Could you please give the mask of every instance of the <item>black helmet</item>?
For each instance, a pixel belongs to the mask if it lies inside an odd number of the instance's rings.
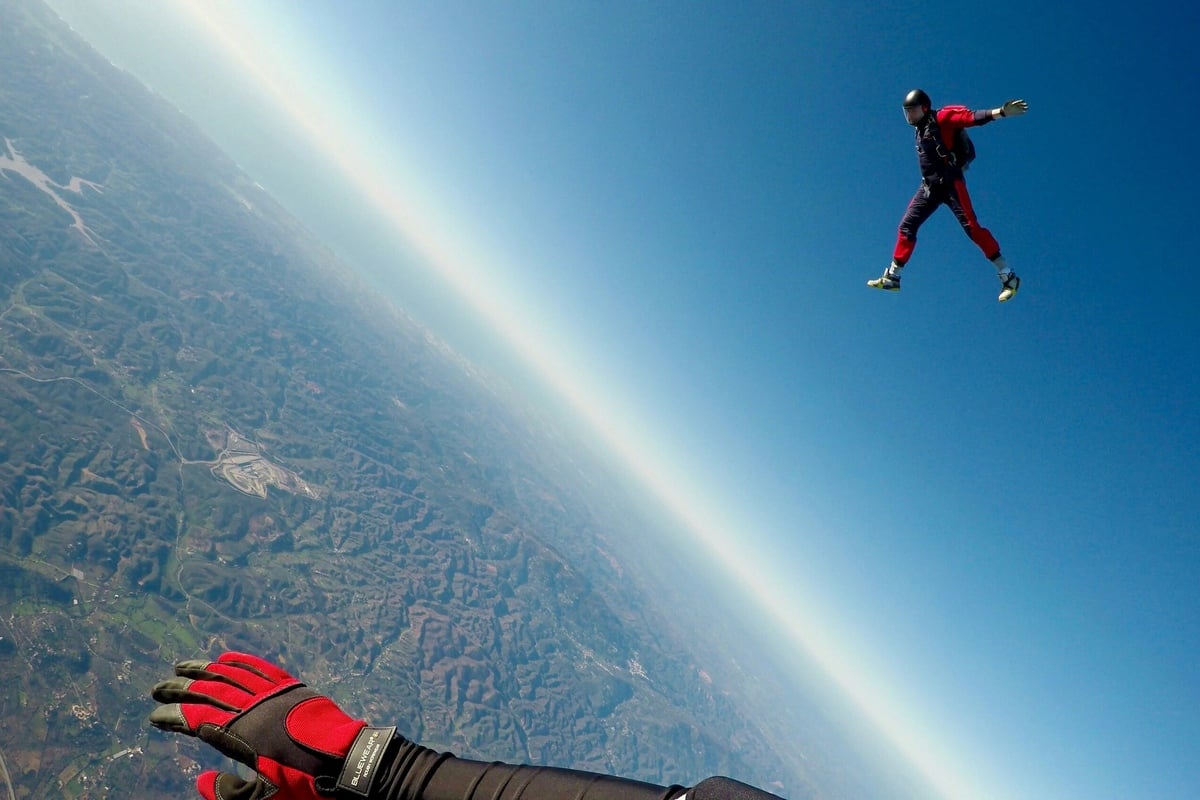
[[[903,104],[903,108],[910,108],[919,107],[932,108],[932,103],[930,97],[923,89],[915,89],[906,94]]]

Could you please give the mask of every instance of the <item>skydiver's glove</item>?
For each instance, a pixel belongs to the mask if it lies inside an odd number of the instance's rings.
[[[176,677],[155,685],[151,696],[161,704],[150,715],[149,722],[162,730],[195,736],[228,756],[253,768],[258,774],[252,782],[227,773],[205,772],[197,779],[197,788],[205,800],[314,800],[321,797],[367,798],[378,775],[395,759],[401,745],[414,746],[390,728],[372,728],[346,715],[333,701],[306,686],[279,667],[252,655],[225,652],[214,662],[192,660],[175,665]]]
[[[1005,117],[1013,117],[1022,115],[1028,111],[1028,105],[1026,101],[1022,99],[1016,99],[1005,102],[1000,109],[1000,116]]]
[[[150,714],[150,722],[159,729],[195,736],[259,773],[253,781],[210,770],[200,775],[196,785],[205,800],[313,800],[332,797],[341,800],[458,800],[475,797],[503,800],[581,798],[592,800],[681,800],[686,795],[697,800],[779,800],[776,796],[723,777],[708,778],[689,791],[680,785],[662,786],[591,772],[467,760],[421,747],[396,734],[394,728],[373,728],[344,714],[330,699],[309,688],[281,668],[254,656],[227,652],[214,661],[184,661],[175,666],[176,677],[158,684],[151,693],[161,705]]]

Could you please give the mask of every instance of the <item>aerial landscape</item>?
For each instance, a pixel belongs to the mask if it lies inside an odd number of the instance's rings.
[[[237,648],[265,654],[331,692],[349,711],[463,755],[596,769],[667,783],[730,773],[798,799],[869,787],[868,771],[851,771],[821,707],[801,699],[771,720],[750,710],[770,683],[768,668],[742,673],[758,646],[748,639],[738,657],[695,632],[697,620],[711,615],[702,590],[687,591],[688,559],[653,551],[642,531],[663,522],[587,448],[365,287],[177,112],[102,60],[38,2],[6,2],[0,36],[0,132],[6,143],[0,166],[0,703],[3,779],[17,798],[185,797],[199,768],[217,756],[147,728],[148,689],[175,660]],[[781,756],[771,736],[795,724],[810,744]],[[709,619],[713,635],[734,623]]]
[[[1172,800],[1200,796],[1200,458],[1200,319],[1185,288],[1200,232],[1191,219],[1200,167],[1185,149],[1149,150],[1162,108],[1181,131],[1194,127],[1197,64],[1192,7],[1109,13],[1030,1],[979,5],[805,3],[309,0],[0,0],[0,800],[193,797],[242,750],[199,742],[170,675],[237,649],[279,664],[355,717],[468,759],[573,768],[683,787],[722,774],[793,800]],[[970,171],[936,147],[941,124],[971,127]]]

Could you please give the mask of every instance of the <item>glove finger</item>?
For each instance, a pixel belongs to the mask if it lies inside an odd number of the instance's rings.
[[[216,661],[188,660],[176,663],[175,671],[178,676],[199,680],[225,682],[243,689],[250,695],[263,695],[287,685],[300,684],[299,680],[278,666],[252,655],[234,652],[225,652]]]
[[[216,663],[238,668],[244,671],[257,676],[276,685],[285,685],[299,682],[297,678],[279,666],[254,655],[232,651],[221,654]]]
[[[236,712],[241,711],[242,705],[214,695],[207,690],[214,685],[210,682],[197,681],[181,678],[172,678],[155,685],[151,692],[153,699],[161,703],[209,704],[227,711]]]
[[[279,681],[255,670],[247,669],[241,665],[214,662],[207,665],[205,669],[189,673],[189,677],[199,680],[225,683],[238,688],[252,696],[259,697],[270,694],[283,686],[300,683],[295,679],[285,675],[287,681]]]
[[[257,794],[260,787],[259,781],[246,781],[235,775],[228,773],[219,773],[215,771],[208,771],[201,774],[197,780],[197,788],[204,800],[253,800],[259,797],[265,797],[267,793]]]
[[[151,725],[159,729],[174,733],[190,735],[195,735],[195,730],[188,721],[180,704],[174,703],[159,706],[152,710],[148,719]]]
[[[152,689],[152,698],[165,705],[151,714],[151,722],[160,728],[176,732],[194,734],[203,723],[224,726],[247,705],[248,696],[236,688],[216,683],[175,678],[160,683]],[[230,697],[214,696],[214,693],[224,693]]]
[[[215,785],[219,776],[218,772],[209,770],[202,773],[198,776],[196,783],[196,787],[201,796],[205,800],[217,800]]]
[[[195,677],[202,676],[210,662],[206,660],[190,659],[182,661],[176,663],[174,668],[176,676],[187,677]]]
[[[230,675],[228,669],[223,669],[214,662],[198,660],[188,660],[180,662],[175,665],[175,674],[180,677],[195,680],[223,681],[230,683],[237,683]]]
[[[212,706],[221,710],[235,713],[245,709],[253,702],[254,696],[238,686],[222,681],[195,680],[180,678],[174,678],[157,684],[152,690],[152,697],[160,702],[167,703],[171,702]]]
[[[223,676],[217,676],[213,679],[190,680],[186,689],[187,693],[203,696],[210,705],[237,710],[243,710],[249,707],[261,696],[272,693],[275,689],[274,685],[267,686],[260,692],[256,692],[235,682]]]

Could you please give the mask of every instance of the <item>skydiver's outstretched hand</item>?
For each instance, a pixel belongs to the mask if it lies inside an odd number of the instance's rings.
[[[364,799],[384,757],[394,755],[395,748],[389,748],[395,729],[373,729],[343,713],[333,701],[311,689],[279,667],[252,655],[228,652],[214,661],[184,661],[175,666],[176,677],[155,685],[151,696],[162,705],[153,710],[148,721],[162,730],[195,736],[228,756],[253,768],[258,774],[252,782],[234,775],[209,770],[198,777],[197,788],[205,800],[254,800],[269,797],[279,800],[314,800],[332,795],[338,786],[361,787]]]
[[[1004,103],[1000,110],[1000,116],[1007,117],[1013,117],[1022,115],[1028,111],[1028,103],[1022,99],[1014,99]]]
[[[472,761],[424,748],[396,734],[394,728],[374,728],[345,714],[333,701],[309,688],[281,668],[255,656],[229,652],[212,661],[184,661],[175,666],[176,677],[155,685],[151,696],[161,704],[150,715],[150,723],[163,730],[194,736],[258,772],[253,781],[214,771],[204,772],[196,783],[204,800],[399,800],[677,800],[685,795],[691,800],[779,800],[776,796],[722,776],[705,779],[689,790],[679,785],[663,786],[595,773],[555,768]]]

